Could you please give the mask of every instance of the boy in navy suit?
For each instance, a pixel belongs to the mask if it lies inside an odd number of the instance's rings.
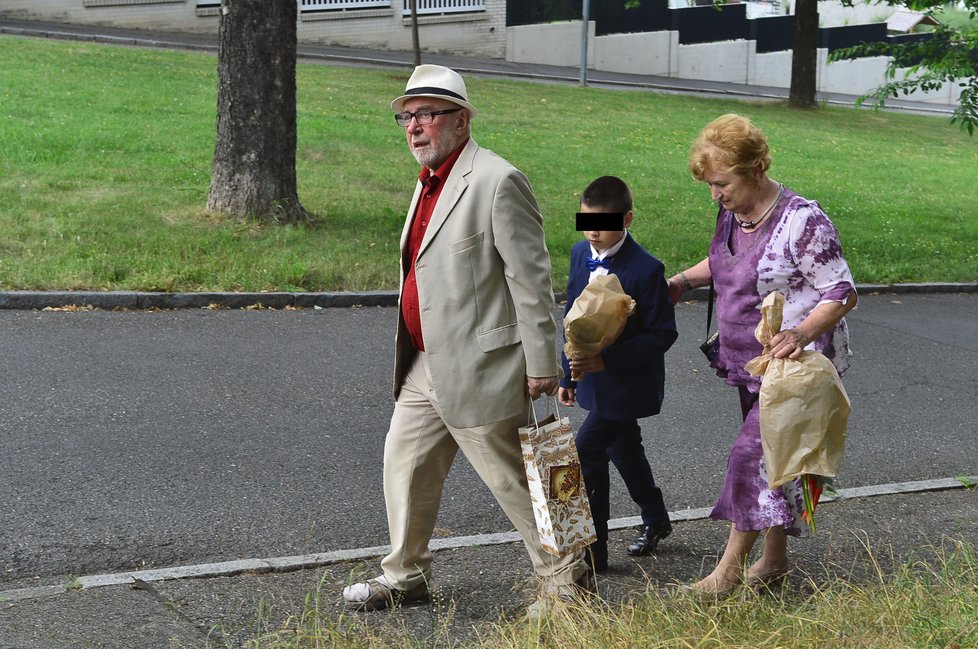
[[[610,485],[609,460],[616,466],[633,500],[640,508],[643,523],[639,534],[626,550],[633,556],[652,554],[659,542],[673,531],[660,489],[656,485],[643,447],[638,419],[659,413],[663,397],[664,355],[677,338],[674,309],[668,295],[663,264],[632,239],[627,230],[633,220],[631,193],[626,184],[617,177],[605,176],[593,181],[582,194],[578,223],[586,238],[572,248],[565,314],[588,283],[597,275],[616,274],[625,292],[636,301],[636,309],[617,340],[595,357],[570,360],[562,353],[563,375],[558,399],[567,407],[576,401],[589,412],[575,439],[598,538],[589,553],[593,568],[600,573],[608,568],[608,522],[610,515]],[[584,374],[580,382],[571,381],[571,369]]]

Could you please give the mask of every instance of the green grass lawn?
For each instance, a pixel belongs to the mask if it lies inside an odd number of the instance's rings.
[[[884,574],[875,554],[860,558],[877,572],[857,579],[845,574],[810,580],[800,591],[792,586],[754,591],[743,587],[728,598],[714,598],[650,587],[647,592],[619,602],[596,598],[557,609],[543,622],[503,619],[476,627],[474,639],[459,639],[452,601],[432,606],[432,631],[422,637],[374,618],[335,613],[319,604],[333,595],[319,591],[308,594],[304,610],[293,615],[278,628],[271,627],[244,642],[248,649],[510,649],[916,649],[973,649],[978,646],[978,567],[972,543],[957,542],[937,551],[936,556],[909,559]],[[216,649],[231,646],[219,640],[206,646]]]
[[[418,170],[391,116],[388,101],[402,91],[409,72],[302,64],[298,68],[298,176],[300,201],[321,220],[315,225],[283,227],[241,223],[205,213],[215,133],[216,60],[212,55],[2,36],[0,44],[0,289],[255,290],[372,290],[397,288],[397,241]],[[636,200],[635,238],[676,271],[705,256],[715,214],[706,187],[692,180],[686,167],[687,149],[703,124],[731,110],[748,115],[766,130],[774,150],[772,176],[806,197],[817,199],[839,228],[857,283],[978,280],[978,213],[970,195],[978,164],[978,143],[943,118],[836,108],[799,112],[778,103],[748,102],[474,78],[468,80],[470,96],[481,112],[474,125],[475,139],[520,167],[531,180],[544,213],[557,290],[564,286],[580,191],[595,176],[614,173],[629,182]]]

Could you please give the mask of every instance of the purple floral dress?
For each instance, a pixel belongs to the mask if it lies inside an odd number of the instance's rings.
[[[730,520],[741,531],[761,530],[778,525],[783,525],[788,534],[798,536],[804,526],[800,521],[803,504],[799,479],[773,490],[769,489],[760,438],[758,395],[761,377],[752,377],[743,366],[763,351],[753,334],[761,316],[759,308],[765,296],[776,290],[785,296],[783,330],[795,327],[820,303],[830,301],[843,302],[854,288],[854,283],[843,253],[837,230],[815,201],[808,201],[785,188],[771,215],[754,233],[743,233],[735,224],[732,211],[721,212],[710,248],[709,263],[716,291],[716,311],[721,344],[713,363],[718,375],[740,390],[744,423],[729,455],[726,479],[710,518],[717,520]],[[806,347],[823,352],[841,374],[849,367],[848,330],[844,318],[834,328]]]

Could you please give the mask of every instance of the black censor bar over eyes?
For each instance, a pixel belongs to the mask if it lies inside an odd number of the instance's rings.
[[[620,231],[624,230],[624,213],[612,212],[603,213],[595,212],[585,213],[579,211],[576,215],[576,231]]]

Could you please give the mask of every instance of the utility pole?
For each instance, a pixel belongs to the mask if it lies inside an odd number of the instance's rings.
[[[587,86],[587,55],[589,28],[589,0],[583,0],[582,13],[581,57],[580,84],[583,88]]]
[[[412,42],[414,53],[414,63],[415,67],[421,65],[421,52],[418,27],[417,0],[411,0],[411,18]]]

